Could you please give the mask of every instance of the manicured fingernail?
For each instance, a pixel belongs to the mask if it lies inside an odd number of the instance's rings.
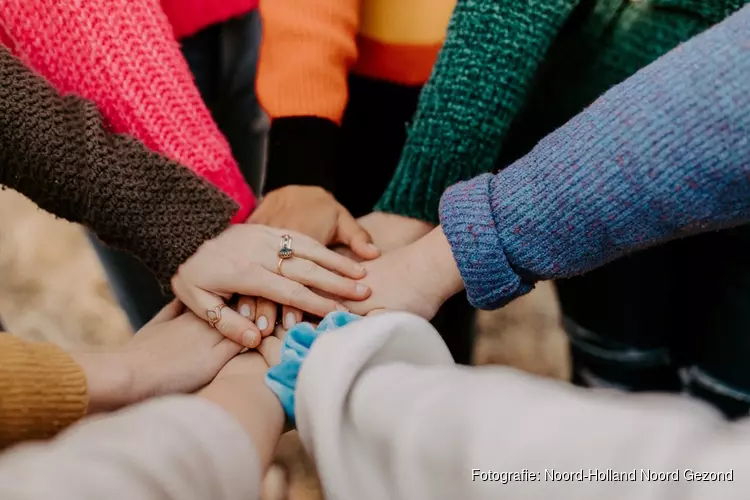
[[[246,330],[242,336],[242,344],[248,347],[252,348],[256,347],[256,343],[258,339],[257,333],[251,330]]]
[[[250,309],[249,305],[245,304],[243,304],[240,308],[239,312],[242,316],[247,318],[250,317],[251,310]]]
[[[288,330],[293,327],[294,327],[296,323],[296,319],[294,314],[290,312],[285,315],[284,322],[284,328]]]
[[[378,247],[371,243],[367,244],[368,248],[374,251],[378,252],[380,251]]]
[[[256,321],[256,325],[261,331],[265,330],[268,326],[268,321],[266,317],[264,316],[260,316]]]
[[[360,266],[359,268],[359,272],[363,275],[365,275],[367,274],[367,270],[364,266]]]
[[[364,295],[369,291],[369,287],[368,287],[365,285],[361,284],[357,284],[356,287],[356,291],[358,295]]]
[[[349,312],[349,309],[344,306],[340,304],[337,304],[336,306],[336,310],[345,312]]]

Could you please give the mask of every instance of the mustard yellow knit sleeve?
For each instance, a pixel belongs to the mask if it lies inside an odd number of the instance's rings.
[[[54,344],[26,342],[9,334],[0,333],[0,448],[23,440],[49,438],[85,415],[88,402],[86,377],[83,371],[71,357]]]

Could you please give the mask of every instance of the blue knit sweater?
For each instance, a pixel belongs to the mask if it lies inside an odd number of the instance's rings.
[[[474,306],[494,309],[531,290],[535,281],[578,275],[635,250],[696,233],[720,229],[750,221],[750,7],[745,7],[722,23],[687,42],[609,91],[582,113],[540,142],[529,154],[495,176],[487,174],[449,188],[441,198],[440,219]]]

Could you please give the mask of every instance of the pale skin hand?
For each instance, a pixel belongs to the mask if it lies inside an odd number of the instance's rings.
[[[418,240],[430,232],[435,226],[430,223],[417,219],[383,212],[373,212],[358,219],[358,223],[370,234],[374,243],[386,254],[410,244]],[[283,326],[288,329],[302,320],[302,312],[285,306],[283,310],[284,317]],[[348,247],[344,245],[336,245],[335,250],[339,253],[355,260],[373,260],[364,258],[355,253]],[[266,307],[275,311],[275,305],[269,303]],[[248,308],[255,307],[254,303],[247,300]]]
[[[341,245],[351,250],[351,258],[358,260],[369,260],[379,257],[381,252],[377,246],[372,244],[372,239],[361,223],[357,220],[328,192],[317,186],[290,185],[275,190],[267,194],[260,205],[249,218],[248,222],[262,224],[272,227],[285,228],[307,235],[326,246]],[[277,314],[277,305],[267,298],[244,296],[238,302],[238,310],[244,317],[254,321],[264,337],[270,334],[273,330]],[[302,310],[285,304],[282,308],[282,321],[285,328],[290,328],[302,320]]]
[[[373,291],[368,299],[361,301],[349,301],[343,302],[353,313],[363,315],[379,312],[383,310],[398,310],[407,311],[431,320],[446,300],[463,289],[463,281],[452,254],[450,246],[441,228],[437,227],[427,235],[412,244],[390,252],[378,259],[364,263],[368,270],[367,277],[362,281],[369,285]]]
[[[242,346],[228,339],[190,312],[184,313],[182,304],[174,300],[137,333],[128,343],[110,352],[84,353],[72,353],[72,357],[81,367],[86,375],[89,399],[89,413],[114,410],[150,397],[176,393],[190,393],[202,387],[214,378],[222,367],[242,350]]]
[[[293,231],[277,229],[255,224],[243,224],[230,227],[216,238],[203,244],[196,253],[182,265],[171,282],[176,297],[198,316],[207,321],[211,318],[207,312],[223,304],[234,294],[262,297],[281,304],[292,306],[315,315],[323,316],[329,312],[346,309],[338,302],[311,290],[315,289],[330,295],[358,301],[369,296],[369,288],[356,282],[367,273],[359,263],[333,252],[311,238]],[[261,340],[261,333],[251,318],[224,306],[215,328],[226,337],[247,347],[255,348]],[[294,257],[283,261],[281,275],[278,274],[278,253],[281,237],[286,234],[292,235]]]

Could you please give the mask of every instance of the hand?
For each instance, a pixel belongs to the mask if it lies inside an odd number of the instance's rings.
[[[267,194],[260,205],[249,218],[250,222],[281,228],[287,228],[309,236],[324,245],[342,244],[350,247],[355,254],[365,260],[376,258],[380,255],[379,249],[371,243],[370,235],[358,224],[356,219],[328,192],[318,186],[300,186],[292,185],[277,189]]]
[[[366,275],[361,265],[328,249],[312,239],[299,233],[253,224],[231,226],[216,238],[203,244],[196,253],[182,265],[171,282],[176,296],[199,317],[206,320],[217,319],[215,327],[225,336],[247,347],[255,348],[261,340],[260,332],[249,316],[245,317],[228,307],[219,308],[220,315],[215,310],[234,294],[261,297],[320,316],[332,311],[346,309],[334,300],[314,293],[310,288],[351,300],[360,300],[369,296],[369,288],[354,281]],[[286,233],[292,236],[293,257],[280,262],[278,255],[281,239]]]
[[[371,236],[373,241],[383,253],[386,253],[410,244],[416,241],[431,231],[435,226],[431,223],[416,219],[399,215],[383,212],[373,212],[357,219],[359,223]]]
[[[353,313],[363,315],[388,310],[400,310],[410,312],[431,320],[442,304],[449,298],[463,288],[463,282],[451,252],[450,245],[439,227],[413,244],[390,252],[375,260],[363,264],[368,268],[367,276],[362,282],[369,285],[373,294],[367,299],[360,302],[344,302]]]
[[[90,402],[89,412],[112,410],[150,397],[175,393],[186,393],[193,392],[211,381],[228,361],[242,350],[242,346],[226,338],[192,313],[182,313],[184,307],[177,301],[173,301],[148,323],[126,344],[113,352],[76,354],[72,355],[86,373]]]

